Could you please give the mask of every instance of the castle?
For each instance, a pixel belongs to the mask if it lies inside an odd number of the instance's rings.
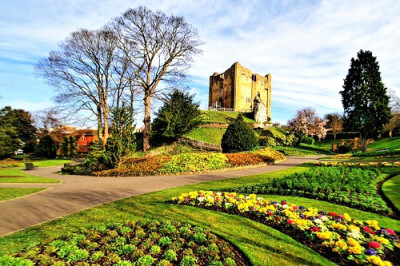
[[[218,110],[226,110],[244,112],[253,112],[255,120],[259,123],[263,123],[271,119],[271,73],[264,76],[252,73],[250,70],[240,65],[240,63],[236,62],[228,69],[223,74],[215,73],[210,77],[209,94],[209,108],[214,108]]]

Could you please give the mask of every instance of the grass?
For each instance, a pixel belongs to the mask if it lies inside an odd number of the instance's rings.
[[[382,190],[385,195],[393,204],[396,208],[396,209],[400,211],[400,175],[398,175],[394,177],[385,182],[382,187]]]
[[[196,128],[184,136],[186,137],[208,143],[219,145],[221,144],[222,137],[226,130],[227,129],[211,128]]]
[[[63,164],[72,162],[71,160],[57,159],[48,159],[50,160],[46,160],[28,161],[33,163],[35,167],[47,167],[63,165]],[[20,166],[24,166],[24,163],[20,163]]]
[[[123,222],[129,220],[163,220],[167,219],[190,223],[201,226],[226,239],[238,247],[249,259],[253,265],[335,265],[314,251],[306,247],[280,232],[257,222],[238,216],[192,207],[165,203],[165,201],[184,192],[196,190],[221,190],[242,185],[261,183],[299,171],[305,171],[313,167],[310,163],[277,172],[232,179],[223,180],[184,186],[146,194],[106,204],[77,213],[0,238],[0,254],[11,252],[16,252],[40,242],[49,237],[57,237],[76,230],[82,226],[94,226],[111,222]],[[386,217],[325,202],[297,197],[267,196],[272,199],[280,200],[284,198],[292,203],[340,213],[347,212],[353,217],[364,220],[369,219],[375,219],[384,227],[390,227],[398,231],[400,230],[400,222]]]
[[[398,137],[388,138],[384,138],[368,145],[368,149],[370,149],[373,151],[386,149],[393,150],[400,150],[400,136]]]
[[[2,201],[16,198],[38,192],[43,190],[46,188],[0,188],[0,201]]]
[[[0,169],[0,183],[58,183],[61,181],[56,179],[43,177],[35,176],[28,174],[30,172],[22,170],[25,168],[21,167],[17,167],[19,168],[12,168]],[[8,176],[6,177],[1,177],[3,176]]]
[[[335,154],[328,149],[322,148],[314,144],[314,145],[307,144],[303,143],[300,143],[299,148],[312,151],[319,153],[326,154]]]
[[[211,123],[228,124],[230,123],[238,116],[239,112],[233,112],[213,111],[201,111],[201,116],[203,124],[204,123]],[[244,121],[247,123],[255,123],[257,122],[253,119],[244,116]]]
[[[286,155],[293,156],[302,156],[313,155],[317,155],[318,153],[318,152],[310,150],[299,148],[301,147],[291,147],[277,146],[273,148],[278,151],[283,151]]]

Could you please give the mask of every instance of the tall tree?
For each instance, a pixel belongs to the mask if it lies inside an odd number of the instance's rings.
[[[117,46],[118,40],[117,36],[109,29],[105,28],[101,30],[93,31],[82,29],[76,32],[71,33],[69,37],[59,45],[59,50],[55,51],[51,51],[48,57],[40,60],[36,67],[37,73],[48,81],[48,83],[56,88],[58,92],[56,99],[57,102],[65,105],[75,112],[79,112],[85,110],[94,115],[97,121],[99,138],[103,140],[104,146],[109,135],[109,120],[110,108],[115,107],[116,103],[120,100],[123,90],[130,86],[130,81],[124,77],[128,74],[128,66],[120,54]]]
[[[117,17],[114,24],[120,37],[120,46],[128,60],[135,73],[134,84],[144,93],[144,115],[143,148],[146,152],[150,147],[151,102],[153,98],[158,96],[168,88],[167,84],[174,83],[181,81],[186,77],[186,73],[195,55],[202,52],[198,47],[203,43],[199,40],[197,30],[187,23],[183,17],[173,16],[168,16],[164,13],[160,11],[154,12],[144,7],[139,7],[135,9],[128,9],[121,17]]]
[[[349,71],[344,81],[343,89],[340,93],[342,97],[342,102],[344,109],[346,128],[353,130],[359,131],[362,145],[362,150],[366,151],[368,138],[375,137],[380,133],[384,125],[388,123],[391,116],[391,110],[389,104],[389,98],[387,94],[387,89],[382,81],[378,63],[371,51],[366,51],[360,50],[357,55],[356,59],[352,58]]]
[[[201,123],[200,116],[201,114],[199,108],[199,103],[194,102],[194,95],[176,90],[169,94],[164,104],[156,113],[156,117],[152,124],[152,138],[155,138],[157,142],[164,140],[175,140],[187,133]]]
[[[326,125],[332,132],[334,136],[334,139],[336,139],[336,135],[343,130],[343,119],[341,115],[337,113],[331,113],[325,115],[325,120],[327,120],[327,124]]]

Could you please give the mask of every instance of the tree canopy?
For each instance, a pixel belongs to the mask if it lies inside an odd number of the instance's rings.
[[[391,110],[389,104],[389,98],[387,94],[387,89],[382,81],[378,62],[371,51],[366,51],[360,50],[357,54],[357,58],[352,58],[348,73],[344,81],[343,89],[340,93],[342,97],[342,102],[344,110],[346,128],[360,132],[363,150],[366,150],[367,139],[378,135],[391,118]]]

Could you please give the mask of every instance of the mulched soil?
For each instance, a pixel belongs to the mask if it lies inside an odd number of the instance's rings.
[[[25,176],[17,175],[18,176],[14,175],[0,175],[0,178],[4,178],[15,177],[23,177]]]

